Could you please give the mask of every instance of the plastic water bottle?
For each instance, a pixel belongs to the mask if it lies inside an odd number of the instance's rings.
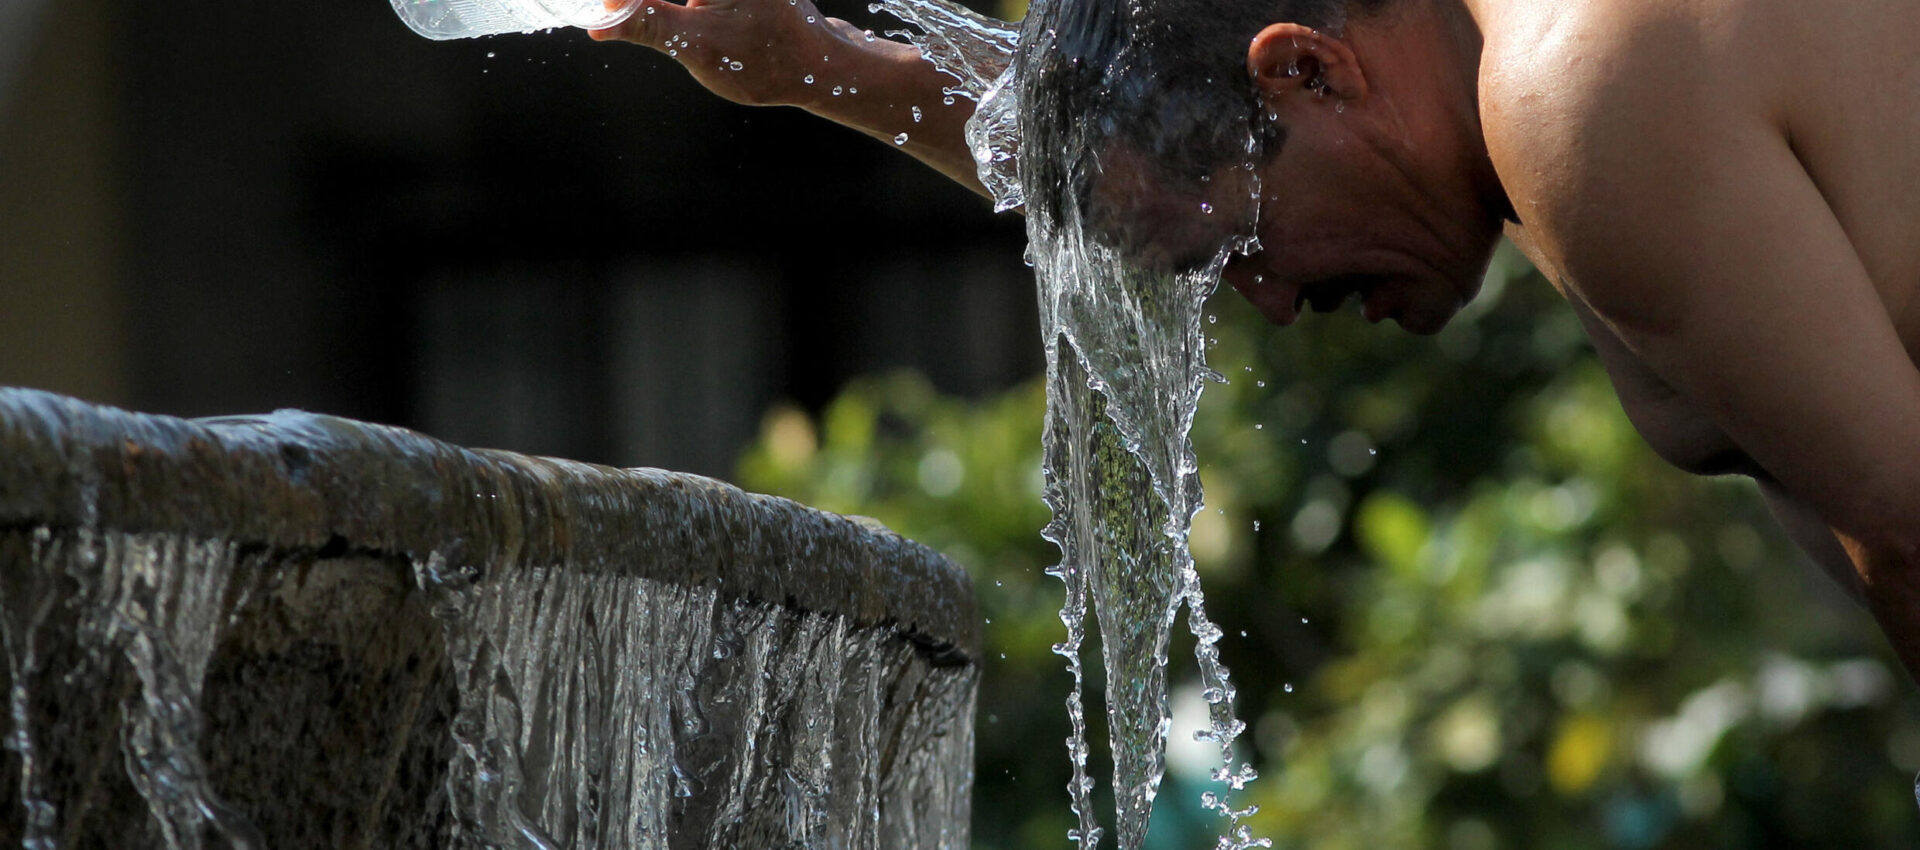
[[[530,32],[560,27],[603,28],[615,25],[631,16],[640,4],[640,0],[389,0],[401,19],[419,35],[438,41],[517,32]]]

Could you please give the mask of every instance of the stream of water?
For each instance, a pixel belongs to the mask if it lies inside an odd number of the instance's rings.
[[[1084,848],[1099,847],[1104,831],[1091,800],[1082,654],[1091,610],[1100,640],[1115,800],[1114,837],[1122,850],[1141,847],[1162,776],[1171,719],[1167,695],[1168,650],[1172,623],[1183,607],[1196,642],[1196,663],[1211,717],[1195,737],[1219,746],[1222,761],[1202,802],[1226,820],[1217,845],[1224,850],[1270,846],[1243,822],[1254,810],[1233,800],[1257,774],[1233,754],[1245,724],[1234,715],[1234,688],[1216,647],[1223,632],[1209,620],[1187,542],[1192,518],[1202,507],[1202,492],[1189,435],[1203,386],[1221,378],[1206,365],[1202,310],[1233,250],[1250,250],[1259,194],[1252,127],[1245,127],[1239,166],[1169,192],[1194,206],[1184,214],[1218,224],[1198,234],[1201,261],[1187,268],[1151,263],[1120,248],[1104,223],[1157,202],[1147,181],[1123,182],[1117,194],[1086,175],[1120,173],[1101,127],[1130,118],[1111,105],[1131,63],[1148,61],[1140,42],[1152,36],[1134,24],[1142,0],[1037,0],[1020,29],[932,0],[884,0],[876,6],[922,28],[908,37],[957,82],[950,90],[978,103],[966,133],[983,182],[1002,211],[1025,207],[1046,352],[1048,414],[1045,433],[1046,500],[1054,515],[1044,534],[1061,548],[1062,562],[1049,572],[1064,581],[1066,638],[1056,645],[1074,680],[1066,701],[1071,726],[1069,795],[1078,824],[1069,836]],[[1104,39],[1120,42],[1103,67],[1081,68],[1079,50]],[[1101,82],[1069,101],[1075,74]]]

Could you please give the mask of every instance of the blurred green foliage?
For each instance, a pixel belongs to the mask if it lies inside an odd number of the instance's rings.
[[[1573,315],[1525,260],[1503,249],[1479,298],[1440,336],[1423,338],[1365,324],[1349,312],[1273,329],[1231,292],[1212,301],[1210,361],[1228,380],[1206,394],[1194,433],[1208,498],[1191,540],[1251,733],[1243,740],[1263,776],[1251,789],[1259,828],[1281,848],[1908,848],[1920,845],[1912,777],[1920,768],[1920,719],[1911,688],[1868,618],[1790,547],[1744,479],[1691,479],[1656,459],[1627,423]],[[1065,673],[1058,657],[1060,584],[1041,573],[1059,554],[1037,535],[1047,518],[1040,496],[1040,382],[980,402],[943,397],[911,373],[855,381],[816,418],[786,407],[768,413],[762,438],[740,462],[740,484],[834,511],[869,515],[948,554],[971,571],[987,622],[974,809],[976,844],[984,848],[1067,847]],[[1156,848],[1210,848],[1216,824],[1196,804],[1209,765],[1182,741],[1199,725],[1181,709],[1197,700],[1189,643],[1174,648],[1175,738],[1151,838]]]

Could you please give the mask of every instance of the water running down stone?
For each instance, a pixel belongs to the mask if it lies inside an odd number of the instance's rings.
[[[377,847],[768,848],[788,846],[959,850],[967,845],[979,621],[963,574],[936,555],[880,529],[695,477],[456,448],[406,431],[299,413],[199,422],[116,412],[44,393],[0,388],[0,687],[6,696],[5,751],[0,753],[0,847]]]

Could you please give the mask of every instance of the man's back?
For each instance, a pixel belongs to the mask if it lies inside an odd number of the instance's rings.
[[[1730,414],[1727,393],[1685,367],[1686,360],[1741,360],[1746,351],[1698,343],[1674,328],[1703,324],[1687,312],[1736,317],[1790,309],[1789,302],[1769,303],[1767,286],[1702,285],[1706,297],[1673,290],[1718,265],[1734,269],[1747,258],[1783,264],[1808,257],[1766,257],[1793,247],[1743,232],[1748,214],[1763,220],[1798,216],[1803,233],[1830,223],[1845,239],[1829,256],[1812,258],[1801,276],[1780,282],[1813,305],[1847,303],[1849,278],[1870,282],[1873,298],[1906,355],[1902,370],[1911,378],[1920,331],[1920,144],[1920,7],[1900,2],[1864,2],[1836,10],[1780,0],[1710,0],[1673,4],[1623,1],[1571,10],[1541,10],[1490,33],[1481,96],[1491,149],[1522,221],[1512,234],[1579,309],[1634,422],[1657,451],[1680,467],[1704,474],[1739,473],[1760,477],[1789,531],[1844,584],[1859,593],[1861,580],[1805,500],[1790,495],[1715,421]],[[1765,162],[1770,144],[1791,158],[1782,169],[1753,168],[1747,187],[1738,168],[1724,186],[1710,177],[1723,157],[1748,155]],[[1609,191],[1613,185],[1681,180],[1694,174],[1702,181],[1667,193]],[[1747,398],[1777,392],[1785,405],[1793,394],[1759,369]],[[1835,335],[1848,327],[1810,309],[1807,333]],[[1743,194],[1733,215],[1708,212],[1713,193]],[[1648,251],[1640,244],[1689,225],[1700,233]],[[1845,393],[1893,392],[1864,371]],[[1690,377],[1708,386],[1707,394],[1675,390],[1673,383]],[[1665,200],[1660,204],[1589,207],[1621,198]],[[1534,140],[1540,133],[1577,136],[1541,147]],[[1668,368],[1650,367],[1636,347],[1665,359]]]
[[[1920,349],[1920,206],[1920,5],[1894,0],[1868,0],[1835,6],[1778,0],[1694,0],[1682,3],[1617,0],[1568,9],[1552,3],[1504,28],[1507,38],[1491,31],[1481,98],[1497,163],[1501,158],[1501,133],[1530,131],[1530,104],[1558,89],[1586,89],[1576,97],[1607,120],[1633,110],[1636,102],[1649,111],[1696,97],[1714,100],[1714,111],[1675,113],[1704,135],[1722,131],[1714,122],[1742,112],[1776,126],[1850,240],[1911,352]],[[1648,143],[1634,155],[1669,159],[1683,153]],[[1523,242],[1528,210],[1520,208]]]

